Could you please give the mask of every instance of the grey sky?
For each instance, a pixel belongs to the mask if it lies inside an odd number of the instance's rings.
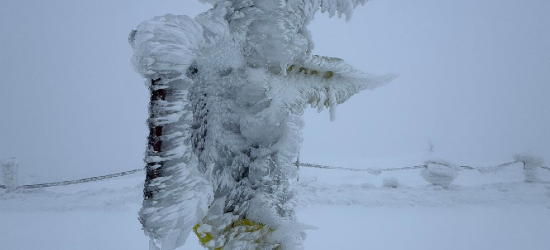
[[[532,152],[550,161],[550,82],[550,1],[475,0],[455,1],[421,0],[415,1],[376,0],[356,10],[350,23],[319,14],[310,27],[316,46],[314,53],[342,58],[363,71],[376,74],[399,73],[401,78],[375,91],[360,93],[338,108],[336,121],[330,123],[327,111],[318,115],[314,109],[306,112],[302,158],[309,161],[343,161],[379,158],[392,159],[423,152],[430,138],[435,144],[435,150],[455,156],[465,162],[500,162],[509,160],[513,153]],[[130,65],[131,49],[127,42],[127,34],[142,21],[167,13],[194,16],[210,7],[191,0],[58,1],[2,0],[0,11],[0,158],[14,156],[19,158],[21,179],[25,180],[29,172],[39,174],[44,181],[64,180],[127,170],[141,167],[147,132],[146,126],[148,91]]]

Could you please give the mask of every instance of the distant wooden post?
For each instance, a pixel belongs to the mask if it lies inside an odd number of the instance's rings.
[[[12,157],[13,158],[6,159],[0,162],[2,169],[3,176],[5,187],[8,192],[14,191],[18,186],[17,179],[18,167],[18,163],[16,159]]]

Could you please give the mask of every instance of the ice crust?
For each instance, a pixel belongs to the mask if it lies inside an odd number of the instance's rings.
[[[149,145],[145,159],[150,176],[144,186],[148,194],[139,215],[145,231],[151,238],[151,249],[172,250],[182,245],[193,227],[200,223],[201,233],[212,237],[205,246],[210,249],[272,249],[278,246],[282,250],[303,249],[304,230],[309,227],[297,222],[295,214],[296,194],[290,181],[297,177],[297,169],[293,163],[301,146],[303,122],[301,116],[308,105],[321,111],[328,107],[331,119],[335,118],[335,107],[360,91],[380,87],[393,79],[395,75],[375,76],[363,73],[341,60],[311,54],[314,45],[307,27],[317,11],[350,18],[354,8],[366,2],[362,0],[285,1],[236,0],[232,1],[201,1],[213,4],[213,8],[193,19],[186,16],[164,15],[142,23],[130,35],[129,40],[134,50],[133,62],[136,69],[146,80],[146,84],[154,93],[167,93],[165,99],[151,101],[149,124],[151,129],[161,126],[163,134],[156,139],[162,141],[161,152]],[[264,225],[265,230],[251,231],[235,225],[245,219]]]

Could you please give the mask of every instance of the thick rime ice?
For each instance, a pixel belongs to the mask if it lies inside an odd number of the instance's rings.
[[[392,188],[396,188],[400,186],[399,181],[394,177],[390,177],[388,178],[384,178],[383,181],[383,186],[385,187]]]
[[[519,162],[522,162],[523,164],[525,178],[525,182],[531,183],[540,181],[537,173],[538,168],[544,164],[544,160],[540,157],[535,156],[531,155],[524,155],[516,154],[518,155],[514,155],[514,159]]]
[[[367,0],[241,0],[227,1],[201,0],[214,5],[212,9],[192,19],[186,16],[165,15],[142,23],[128,37],[134,50],[133,62],[136,69],[145,79],[151,93],[148,147],[146,152],[147,174],[140,220],[146,233],[151,239],[151,249],[174,249],[184,244],[191,230],[195,231],[204,246],[210,249],[277,249],[286,250],[303,249],[304,230],[311,228],[297,222],[295,217],[296,195],[290,182],[297,177],[297,168],[292,162],[297,158],[302,140],[301,131],[303,124],[301,116],[308,105],[320,111],[328,107],[333,120],[336,106],[362,90],[382,86],[393,79],[394,75],[376,76],[362,73],[339,59],[312,55],[313,43],[307,27],[317,11],[351,17],[352,10]]]
[[[12,157],[12,158],[5,159],[1,161],[0,160],[0,165],[2,169],[3,178],[5,186],[8,191],[12,191],[16,189],[18,185],[18,163],[16,159]]]
[[[445,187],[448,187],[454,180],[458,175],[458,167],[445,161],[439,160],[433,160],[425,162],[426,168],[421,171],[421,175],[425,180],[434,185]]]

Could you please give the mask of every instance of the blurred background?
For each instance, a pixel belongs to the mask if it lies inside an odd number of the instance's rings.
[[[431,144],[435,153],[448,156],[460,164],[498,164],[511,160],[514,153],[531,153],[550,160],[550,3],[542,0],[518,1],[509,0],[461,1],[420,0],[416,1],[376,0],[356,9],[350,22],[319,13],[310,26],[316,46],[314,54],[339,57],[365,72],[374,74],[397,73],[400,77],[388,85],[373,91],[362,92],[338,107],[336,120],[330,123],[328,112],[317,113],[313,108],[305,113],[304,143],[301,153],[301,161],[345,167],[385,167],[392,164],[417,164],[418,156],[426,153]],[[59,181],[113,173],[143,167],[142,160],[146,144],[148,91],[130,63],[132,52],[127,40],[129,32],[141,22],[166,13],[195,16],[211,7],[195,1],[171,0],[122,0],[114,1],[54,0],[48,1],[2,0],[0,11],[0,158],[15,157],[19,160],[19,183]]]

